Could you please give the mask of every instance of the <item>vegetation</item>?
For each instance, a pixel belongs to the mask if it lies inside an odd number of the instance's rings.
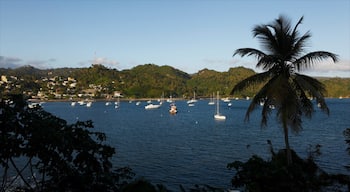
[[[93,126],[91,121],[79,122],[69,125],[64,120],[60,119],[45,111],[39,106],[30,109],[21,95],[9,95],[11,96],[1,97],[0,104],[0,145],[2,149],[0,151],[0,170],[2,170],[0,191],[10,191],[19,186],[16,182],[20,181],[24,183],[23,189],[30,191],[116,191],[122,188],[133,175],[129,168],[123,168],[115,169],[110,161],[112,156],[115,152],[114,148],[105,144],[106,137],[104,133],[96,132],[90,130]]]
[[[345,129],[343,133],[345,137],[345,142],[346,142],[348,146],[347,149],[349,156],[350,154],[350,128],[347,128],[346,131]],[[350,171],[350,164],[346,166]]]
[[[254,155],[246,162],[236,161],[227,165],[228,169],[233,169],[237,172],[231,181],[234,187],[244,187],[246,191],[273,192],[284,191],[289,192],[312,191],[345,191],[350,190],[350,178],[348,175],[338,174],[329,174],[318,167],[314,160],[314,158],[320,154],[320,145],[314,147],[316,148],[309,151],[309,156],[305,159],[301,159],[292,149],[293,164],[289,165],[286,162],[287,157],[286,150],[281,150],[277,153],[274,152],[271,142],[267,141],[270,146],[271,156],[271,160],[265,160],[258,156]]]
[[[29,107],[23,95],[2,95],[0,99],[0,146],[3,148],[0,151],[0,191],[72,191],[70,192],[91,191],[142,192],[146,191],[153,192],[164,192],[169,191],[166,187],[161,184],[154,185],[150,182],[144,179],[134,179],[134,174],[129,167],[125,167],[117,168],[112,165],[111,158],[115,153],[115,148],[105,144],[106,138],[104,133],[91,131],[93,125],[91,121],[87,121],[83,122],[79,121],[73,124],[69,124],[64,120],[57,117],[45,111],[38,105],[33,108]],[[196,186],[189,191],[216,191],[220,190],[209,186]],[[187,190],[180,186],[180,190],[184,192]]]
[[[0,191],[119,191],[124,192],[135,191],[166,192],[166,187],[160,184],[155,185],[144,179],[133,179],[134,175],[128,167],[115,168],[110,160],[115,152],[113,148],[103,143],[106,139],[105,134],[92,131],[93,126],[91,121],[79,122],[69,125],[64,121],[43,110],[40,106],[29,108],[22,95],[9,95],[0,98],[0,144],[2,148],[0,152],[0,160],[1,180]],[[253,156],[245,163],[238,161],[228,164],[228,169],[235,169],[235,175],[232,179],[232,187],[242,187],[250,191],[345,191],[350,189],[350,176],[340,174],[332,175],[321,170],[314,162],[314,158],[319,152],[319,145],[314,150],[310,150],[308,158],[304,160],[299,158],[293,151],[292,155],[294,163],[290,165],[286,165],[286,153],[283,149],[276,154],[269,141],[271,156],[271,160],[265,160],[257,156]],[[227,190],[205,185],[195,185],[189,191],[198,192],[207,192],[211,191],[222,192]],[[343,132],[349,145],[350,141],[350,128]],[[179,190],[185,192],[187,190],[180,185]]]
[[[226,72],[221,72],[205,69],[201,70],[196,73],[191,75],[169,66],[160,66],[153,64],[140,65],[128,70],[119,71],[115,69],[111,69],[99,64],[95,64],[87,68],[64,68],[40,70],[29,66],[22,67],[14,69],[6,69],[0,68],[0,75],[6,75],[14,86],[6,88],[6,84],[0,84],[1,93],[7,92],[14,93],[23,93],[27,95],[36,95],[39,91],[48,93],[52,91],[63,96],[58,98],[65,98],[76,97],[80,93],[89,92],[89,88],[97,90],[94,98],[104,98],[116,91],[121,92],[126,98],[160,98],[164,93],[164,97],[170,97],[187,98],[192,97],[195,90],[197,97],[210,97],[213,92],[219,91],[223,97],[228,97],[231,90],[231,86],[248,77],[256,74],[253,70],[242,67],[231,68]],[[325,97],[350,97],[350,78],[316,78],[325,84],[326,92]],[[263,85],[256,85],[246,89],[233,95],[235,97],[244,98],[247,96],[252,97]],[[68,77],[75,79],[77,84],[75,88],[68,88],[57,84],[48,87],[49,80],[54,78],[56,82],[62,82],[68,79]],[[48,95],[49,99],[53,99],[57,98],[53,93]],[[11,75],[18,79],[10,79]]]
[[[152,64],[147,64],[135,67],[130,70],[126,70],[121,73],[122,78],[124,83],[122,89],[126,96],[141,97],[147,97],[160,98],[164,92],[165,96],[171,96],[175,97],[182,96],[182,94],[186,92],[186,83],[191,77],[187,74],[179,70],[173,68],[169,66],[159,66]]]
[[[301,128],[301,116],[311,117],[314,108],[308,97],[313,97],[321,105],[321,109],[328,113],[328,109],[323,97],[350,97],[350,79],[330,78],[322,78],[318,79],[299,74],[301,70],[308,67],[315,61],[331,58],[334,62],[338,59],[335,54],[323,51],[313,52],[302,55],[305,42],[311,37],[309,32],[301,36],[297,30],[303,19],[302,17],[293,29],[288,18],[281,16],[275,22],[265,25],[258,25],[253,29],[254,36],[260,39],[266,52],[250,48],[237,49],[234,55],[249,56],[256,56],[258,60],[257,67],[261,67],[266,71],[257,75],[254,71],[242,67],[232,68],[227,72],[220,72],[204,69],[195,74],[190,75],[169,66],[159,66],[152,64],[141,65],[128,70],[120,71],[97,64],[81,69],[69,68],[42,70],[27,66],[16,69],[0,69],[0,75],[13,76],[9,82],[0,84],[0,153],[0,169],[2,173],[0,191],[153,191],[168,191],[163,185],[154,185],[144,179],[132,180],[134,175],[129,167],[115,168],[110,160],[115,153],[115,149],[105,144],[106,134],[92,131],[93,123],[88,121],[71,124],[45,111],[39,106],[30,108],[21,94],[9,94],[10,93],[24,93],[31,95],[44,91],[62,95],[71,95],[84,92],[90,88],[98,91],[96,98],[101,98],[116,91],[122,92],[125,96],[135,98],[168,96],[190,98],[193,92],[202,97],[209,97],[213,92],[218,90],[225,96],[232,93],[236,97],[254,96],[246,115],[246,120],[260,102],[264,102],[262,113],[262,125],[266,125],[272,106],[277,107],[277,116],[283,126],[286,148],[275,153],[270,142],[271,159],[265,160],[255,155],[246,162],[236,161],[227,165],[228,169],[235,169],[235,175],[232,179],[232,185],[250,191],[335,191],[350,190],[350,177],[346,175],[331,175],[320,169],[314,161],[320,150],[320,145],[311,151],[306,159],[302,159],[289,147],[288,136],[289,128],[297,133]],[[190,191],[225,191],[214,187],[195,185]],[[68,77],[72,77],[77,84],[74,88],[64,85],[63,81],[70,81]],[[346,143],[350,145],[350,128],[344,131]],[[24,182],[18,189],[17,181]],[[231,92],[229,85],[235,85]],[[180,185],[181,192],[186,190]],[[52,79],[52,83],[47,83],[48,79]]]
[[[303,55],[306,43],[312,35],[308,32],[301,36],[298,30],[298,26],[303,22],[303,16],[293,29],[288,18],[281,16],[272,23],[264,25],[257,25],[253,30],[253,35],[259,39],[262,45],[265,50],[263,51],[252,48],[242,48],[235,51],[234,55],[249,56],[255,56],[258,60],[256,67],[261,67],[265,72],[253,75],[245,79],[234,86],[231,93],[240,91],[253,84],[264,83],[264,86],[257,92],[248,108],[245,119],[249,119],[250,114],[260,102],[264,102],[262,113],[262,126],[266,126],[268,118],[271,112],[271,105],[277,109],[277,117],[282,125],[284,134],[284,139],[287,151],[287,157],[288,164],[292,164],[292,159],[288,136],[289,132],[288,128],[295,132],[301,131],[302,115],[310,118],[313,112],[313,104],[308,97],[315,98],[321,109],[327,113],[330,113],[324,99],[324,92],[326,91],[323,84],[316,79],[298,73],[312,64],[316,61],[331,58],[335,63],[338,57],[333,53],[322,51],[311,52]]]
[[[256,73],[252,70],[241,67],[236,68],[232,68],[227,72],[219,72],[212,70],[204,69],[195,74],[192,75],[191,79],[187,81],[188,89],[190,93],[190,96],[193,95],[193,91],[195,91],[197,95],[205,96],[209,96],[219,90],[221,95],[226,96],[230,93],[230,88],[228,85],[239,82],[240,80]],[[253,91],[245,92],[237,97],[241,97],[244,95],[252,95]]]
[[[320,82],[322,82],[325,86],[325,88],[327,92],[325,95],[326,97],[335,98],[347,97],[348,94],[346,93],[350,93],[350,78],[320,78]]]

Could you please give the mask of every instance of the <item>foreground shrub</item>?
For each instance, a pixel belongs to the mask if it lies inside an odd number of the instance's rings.
[[[0,145],[2,149],[0,151],[0,169],[2,170],[0,191],[9,191],[19,187],[29,191],[118,191],[133,175],[130,168],[124,168],[114,169],[110,160],[115,152],[114,148],[105,144],[106,137],[104,133],[91,131],[93,125],[91,121],[79,122],[70,125],[65,121],[43,110],[40,106],[30,107],[21,95],[9,95],[0,99]],[[18,186],[18,180],[22,185]]]
[[[349,176],[340,174],[334,175],[328,174],[318,167],[311,155],[307,159],[302,159],[292,150],[293,163],[291,165],[287,165],[286,160],[286,150],[281,150],[276,154],[271,150],[272,157],[271,160],[265,160],[255,154],[246,162],[236,161],[227,165],[229,169],[235,169],[236,173],[231,182],[234,187],[241,187],[248,191],[256,191],[260,192],[267,191],[271,192],[276,191],[298,192],[305,191],[349,191]]]

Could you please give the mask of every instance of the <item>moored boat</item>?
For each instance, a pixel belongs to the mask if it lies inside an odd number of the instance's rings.
[[[190,104],[192,104],[196,103],[197,102],[196,97],[196,95],[194,91],[194,95],[192,99],[187,101],[187,105],[188,103],[190,107]],[[191,105],[193,106],[195,105]]]
[[[225,116],[221,114],[220,115],[219,108],[219,92],[217,92],[217,99],[216,104],[217,102],[216,110],[216,114],[214,116],[215,119],[218,120],[225,120],[226,118],[226,116]]]
[[[160,108],[161,105],[153,104],[151,103],[147,105],[146,104],[145,109],[155,109]]]
[[[170,108],[169,113],[172,114],[176,114],[177,112],[177,108],[175,104],[173,102],[170,106]]]
[[[86,103],[86,107],[91,107],[92,106],[92,102],[90,101]]]
[[[212,98],[211,96],[209,103],[208,101],[208,105],[215,105],[214,98],[214,92],[212,96]]]

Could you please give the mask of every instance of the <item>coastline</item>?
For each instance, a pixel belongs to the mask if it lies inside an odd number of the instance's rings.
[[[81,98],[77,99],[43,99],[45,100],[39,99],[28,99],[29,102],[74,102],[83,101],[102,102],[118,102],[118,100],[117,98],[109,99],[100,99],[102,98],[96,99]],[[132,98],[120,98],[119,101],[137,102],[138,101],[143,102],[150,101],[159,100],[159,98],[136,98],[138,99]],[[325,97],[325,99],[340,99],[338,100],[345,99],[350,99],[350,97]],[[175,101],[181,101],[188,100],[188,98],[173,98],[170,100]],[[198,98],[198,100],[206,100],[211,99],[208,97],[204,97],[202,98]],[[230,98],[228,99],[235,100],[248,100],[244,98],[234,99],[236,98]],[[166,101],[166,99],[162,99],[165,101]],[[247,99],[250,100],[252,99]]]

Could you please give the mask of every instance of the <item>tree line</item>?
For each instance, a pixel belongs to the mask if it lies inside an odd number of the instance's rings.
[[[51,78],[56,76],[67,79],[69,77],[73,78],[77,80],[77,86],[69,92],[62,87],[56,90],[63,94],[71,93],[76,94],[80,93],[91,85],[100,85],[102,88],[96,96],[98,99],[104,94],[113,94],[114,91],[118,91],[128,98],[158,98],[162,96],[167,97],[188,98],[192,96],[194,91],[198,97],[209,97],[218,90],[223,97],[231,96],[230,92],[233,86],[242,80],[257,73],[251,69],[243,67],[230,68],[227,72],[220,72],[213,70],[205,69],[201,70],[194,74],[190,74],[169,66],[161,66],[154,64],[149,64],[139,65],[133,68],[119,71],[120,70],[108,68],[101,64],[94,64],[86,68],[67,68],[45,69],[38,69],[31,66],[27,66],[11,69],[0,68],[0,74],[7,76],[15,76],[24,81],[17,82],[21,85],[16,88],[17,93],[22,93],[27,91],[36,92],[46,87],[46,82],[42,81],[43,78]],[[350,97],[350,78],[341,78],[336,77],[332,78],[315,78],[325,84],[326,91],[325,96],[334,98],[343,97]],[[255,85],[239,93],[236,93],[233,97],[245,98],[246,96],[253,97],[262,85]],[[2,86],[0,89],[5,90]]]

